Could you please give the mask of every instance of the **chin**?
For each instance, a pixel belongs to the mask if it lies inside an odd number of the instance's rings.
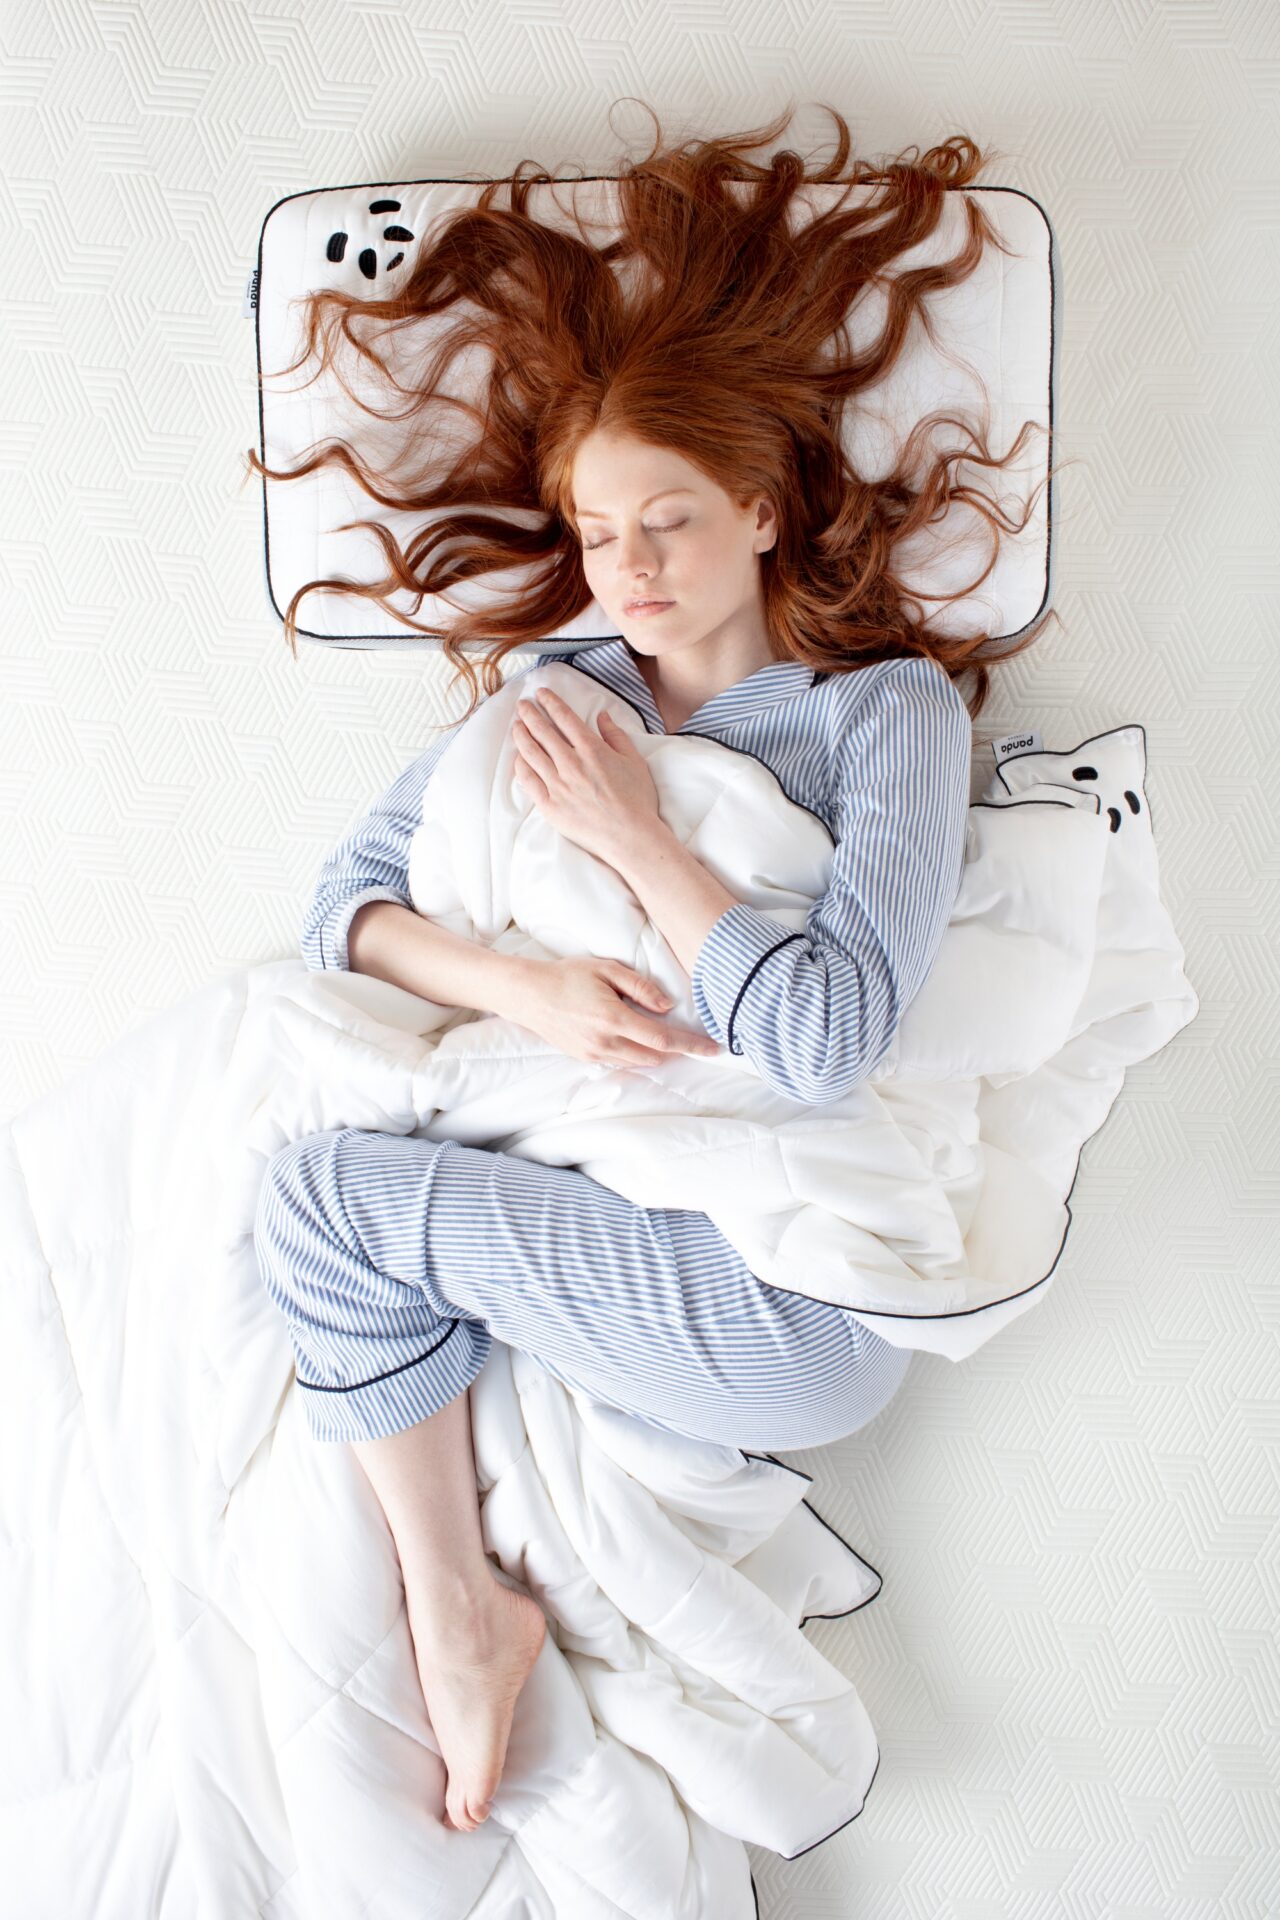
[[[664,641],[670,641],[669,623],[622,613],[619,617],[619,630],[625,632],[627,638],[646,641],[645,651],[660,651]],[[666,632],[660,631],[665,626]]]

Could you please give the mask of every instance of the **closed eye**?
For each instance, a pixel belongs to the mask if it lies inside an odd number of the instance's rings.
[[[650,529],[645,531],[662,533],[674,531],[685,525],[686,521],[682,521],[668,526]],[[608,543],[607,539],[592,543],[584,543],[584,550],[592,551]]]

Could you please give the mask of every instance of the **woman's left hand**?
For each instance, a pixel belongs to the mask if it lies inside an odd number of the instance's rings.
[[[661,821],[657,791],[645,758],[605,710],[599,715],[598,732],[569,705],[545,687],[533,698],[520,699],[511,733],[517,756],[515,776],[545,817],[570,841],[616,867],[645,832]]]

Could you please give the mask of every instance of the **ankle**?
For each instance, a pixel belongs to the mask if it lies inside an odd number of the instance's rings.
[[[473,1645],[492,1629],[498,1606],[499,1584],[486,1562],[485,1570],[465,1574],[454,1572],[443,1575],[439,1568],[402,1567],[407,1603],[415,1638],[421,1637],[435,1643]]]

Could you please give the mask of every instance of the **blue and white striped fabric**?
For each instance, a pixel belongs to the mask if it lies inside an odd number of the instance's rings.
[[[637,1207],[580,1172],[494,1151],[345,1127],[289,1144],[271,1159],[263,1181],[254,1234],[264,1286],[289,1323],[309,1426],[315,1439],[354,1440],[394,1433],[438,1411],[477,1377],[495,1337],[534,1355],[553,1376],[669,1430],[749,1448],[821,1445],[865,1425],[901,1385],[912,1358],[831,1304],[762,1284],[703,1213]],[[774,662],[709,700],[680,727],[751,753],[773,769],[786,793],[822,817],[837,842],[830,885],[801,932],[780,935],[776,921],[738,902],[711,927],[691,976],[698,1015],[717,1042],[745,1055],[772,1086],[802,1101],[833,1099],[876,1067],[936,953],[960,884],[968,799],[970,716],[944,672],[928,660],[910,658],[838,676]],[[408,842],[421,822],[422,791],[457,729],[444,732],[410,764],[324,863],[300,937],[309,968],[346,968],[348,929],[360,904],[382,898],[408,905]],[[574,654],[569,662],[631,701],[651,731],[666,731],[647,684],[622,638]]]

